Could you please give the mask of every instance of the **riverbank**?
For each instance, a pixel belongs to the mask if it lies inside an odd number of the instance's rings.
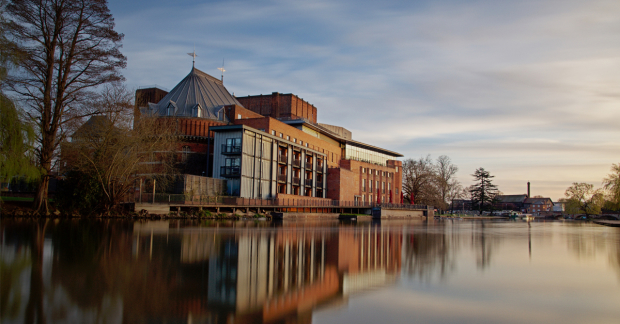
[[[0,206],[0,217],[5,218],[97,218],[120,219],[149,219],[153,220],[168,219],[211,219],[216,220],[221,219],[236,220],[244,218],[249,218],[258,219],[262,218],[271,219],[271,214],[266,213],[262,214],[254,213],[250,214],[230,213],[225,212],[213,213],[205,210],[201,211],[189,212],[150,213],[144,209],[136,212],[123,209],[113,210],[109,212],[94,214],[86,216],[76,213],[65,213],[55,208],[52,203],[49,215],[43,215],[34,210],[32,206],[33,201],[31,197],[30,199],[11,199],[3,200]]]

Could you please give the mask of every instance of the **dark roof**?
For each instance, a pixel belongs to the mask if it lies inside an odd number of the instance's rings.
[[[83,124],[73,133],[72,138],[99,136],[103,132],[112,127],[113,127],[112,123],[108,117],[103,115],[95,115]]]
[[[217,119],[218,113],[221,108],[226,105],[235,105],[242,106],[228,91],[224,86],[222,81],[193,67],[189,74],[179,83],[163,98],[157,104],[149,103],[149,113],[156,114],[162,116],[167,116],[167,108],[171,106],[174,110],[174,116],[188,117],[192,117],[194,108],[198,106],[202,110],[201,117],[212,119]]]
[[[500,203],[522,203],[527,199],[527,195],[523,194],[521,195],[498,195],[497,197]]]

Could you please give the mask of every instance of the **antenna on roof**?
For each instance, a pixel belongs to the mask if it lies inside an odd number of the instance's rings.
[[[224,68],[224,58],[223,60],[222,67],[217,69],[221,71],[221,80],[223,84],[223,75],[226,70]]]
[[[194,45],[194,49],[192,53],[187,53],[188,55],[193,57],[192,66],[193,68],[195,64],[195,59],[197,56],[195,50],[195,43]]]

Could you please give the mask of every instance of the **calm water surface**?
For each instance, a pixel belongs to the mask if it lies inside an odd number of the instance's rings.
[[[211,222],[168,221],[59,221],[1,220],[0,295],[0,323],[417,323],[620,323],[620,229],[579,222],[384,221],[380,222],[298,221],[271,222],[263,221]]]

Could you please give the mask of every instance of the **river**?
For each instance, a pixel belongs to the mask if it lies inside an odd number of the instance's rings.
[[[413,323],[620,323],[620,229],[585,222],[465,221],[394,220],[377,222],[369,220],[347,221],[298,220],[274,222],[261,220],[225,221],[27,220],[23,219],[1,219],[0,323]]]

